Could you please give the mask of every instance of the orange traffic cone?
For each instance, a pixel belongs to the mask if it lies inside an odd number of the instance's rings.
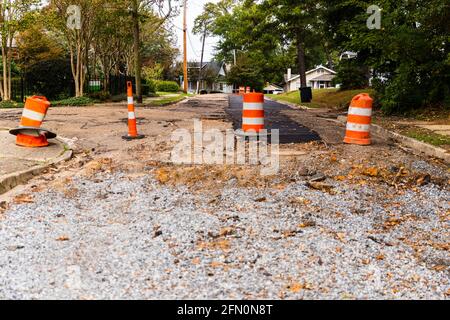
[[[45,97],[39,96],[32,96],[26,100],[22,115],[21,121],[19,127],[8,132],[16,136],[16,145],[27,147],[44,147],[49,145],[48,139],[56,138],[56,134],[40,127],[51,104]]]
[[[249,133],[257,133],[264,129],[264,94],[260,93],[246,93],[243,98],[243,107],[242,126],[242,130],[244,134]]]
[[[137,125],[135,109],[134,102],[132,86],[132,82],[128,80],[127,84],[128,110],[128,135],[121,137],[124,139],[130,141],[130,140],[141,139],[145,137],[144,135],[139,135],[137,132]]]
[[[354,97],[351,102],[348,112],[346,131],[344,142],[350,144],[367,145],[371,145],[370,129],[372,110],[373,99],[366,93],[362,93]]]

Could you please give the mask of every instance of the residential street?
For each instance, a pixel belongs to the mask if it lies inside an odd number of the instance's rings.
[[[450,221],[450,172],[447,165],[437,160],[413,155],[392,142],[375,137],[371,146],[346,145],[342,143],[346,128],[321,111],[305,111],[266,101],[266,120],[269,129],[281,128],[280,171],[274,176],[260,176],[259,165],[175,165],[170,162],[170,154],[175,144],[170,137],[175,129],[193,130],[193,119],[202,119],[203,128],[216,128],[222,131],[240,127],[240,97],[221,94],[195,96],[171,106],[136,108],[138,129],[145,139],[126,142],[121,137],[127,133],[125,104],[107,104],[88,107],[54,107],[49,110],[43,127],[58,133],[75,152],[71,160],[53,166],[27,183],[0,196],[0,299],[448,299],[450,295],[449,225]],[[21,109],[0,110],[0,128],[12,128],[18,125]]]

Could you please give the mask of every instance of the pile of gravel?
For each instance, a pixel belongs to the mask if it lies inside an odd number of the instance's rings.
[[[243,299],[247,298],[266,299],[313,299],[372,298],[443,299],[449,295],[448,250],[436,244],[448,244],[448,221],[441,216],[449,210],[449,192],[432,184],[386,198],[395,192],[387,187],[381,193],[380,186],[357,186],[337,182],[333,194],[308,188],[304,182],[290,184],[283,190],[228,187],[215,194],[198,190],[191,191],[184,187],[170,188],[158,183],[150,176],[132,178],[123,172],[97,174],[96,179],[74,178],[66,193],[51,189],[34,195],[34,203],[13,205],[0,223],[0,299],[140,299]]]

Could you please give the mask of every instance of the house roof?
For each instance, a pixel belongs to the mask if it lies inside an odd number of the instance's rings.
[[[279,86],[274,84],[269,84],[265,86],[264,89],[264,90],[268,91],[275,90],[283,90],[282,87]]]
[[[312,69],[306,72],[306,74],[312,73],[313,72],[319,69],[324,69],[328,71],[333,74],[337,74],[336,73],[335,71],[328,68],[324,66],[320,65],[318,66],[314,69]]]
[[[218,76],[221,75],[225,76],[225,74],[221,74],[222,68],[224,71],[224,67],[225,63],[223,62],[215,61],[211,61],[206,63],[205,62],[202,66],[202,69],[209,68],[211,68]]]
[[[329,72],[333,75],[337,73],[335,71],[328,68],[324,66],[321,65],[317,66],[317,67],[306,72],[306,74],[309,74],[319,69],[323,69]],[[301,76],[297,74],[293,74],[290,79],[286,79],[286,82],[289,82],[295,80]]]
[[[321,75],[310,80],[311,81],[330,81],[336,76],[332,74],[324,74],[322,75]]]

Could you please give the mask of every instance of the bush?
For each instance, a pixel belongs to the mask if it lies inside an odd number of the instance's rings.
[[[28,68],[25,75],[26,82],[32,85],[28,89],[35,94],[46,96],[49,100],[61,100],[60,95],[65,95],[69,96],[71,91],[73,90],[73,84],[70,61],[66,59],[56,59],[50,60],[41,61]]]
[[[156,86],[156,91],[163,92],[176,92],[180,91],[180,88],[178,84],[174,81],[159,81],[159,80],[155,82]]]
[[[52,106],[82,106],[91,105],[95,102],[92,98],[85,96],[81,97],[72,97],[67,99],[56,101],[52,101]]]
[[[22,108],[24,107],[24,103],[12,101],[0,101],[0,109],[3,108]]]
[[[93,92],[88,94],[88,97],[94,100],[103,101],[101,102],[109,100],[111,97],[110,93],[108,92],[103,91],[99,91],[97,92]]]
[[[340,83],[340,90],[351,90],[364,88],[368,86],[367,67],[362,66],[358,63],[357,59],[351,59],[347,60],[341,60],[337,68],[337,74],[332,83],[335,85]]]
[[[143,94],[147,95],[151,95],[155,94],[157,90],[155,81],[153,80],[145,80],[145,84],[143,85]],[[144,86],[146,86],[146,88],[144,91]],[[144,92],[145,90],[146,92],[145,94]]]

